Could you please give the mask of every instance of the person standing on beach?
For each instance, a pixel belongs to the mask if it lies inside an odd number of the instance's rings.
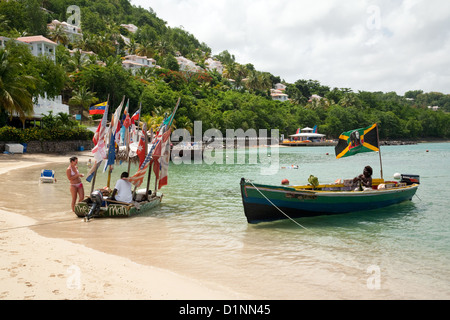
[[[83,185],[81,181],[81,177],[84,177],[84,174],[80,174],[77,167],[78,159],[77,157],[71,157],[70,160],[70,164],[66,171],[67,178],[69,179],[70,183],[70,190],[72,197],[72,204],[71,202],[72,211],[74,211],[75,206],[77,198],[77,194],[78,196],[80,201],[84,199],[84,189]]]

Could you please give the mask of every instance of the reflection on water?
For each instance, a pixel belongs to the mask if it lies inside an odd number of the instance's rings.
[[[4,191],[0,201],[1,208],[26,215],[43,224],[32,229],[45,236],[63,238],[105,252],[127,257],[139,263],[165,268],[181,274],[219,284],[242,293],[270,299],[294,299],[314,297],[331,298],[449,298],[449,254],[448,219],[444,220],[449,202],[435,187],[442,180],[449,181],[449,164],[442,160],[450,154],[448,144],[444,144],[437,155],[414,152],[419,146],[406,146],[386,150],[383,165],[384,171],[394,173],[405,155],[410,158],[403,173],[417,173],[421,175],[420,198],[384,209],[336,216],[327,216],[296,220],[308,230],[304,230],[289,220],[248,226],[244,216],[238,183],[242,176],[259,182],[278,184],[285,176],[296,183],[305,183],[309,174],[314,174],[323,182],[356,175],[367,164],[377,167],[378,156],[368,154],[349,158],[349,162],[338,161],[325,153],[334,153],[328,148],[292,148],[280,149],[280,166],[299,165],[299,170],[280,170],[273,176],[260,176],[258,164],[171,165],[168,186],[163,189],[164,195],[162,205],[151,213],[130,218],[112,219],[96,219],[86,224],[71,212],[69,186],[64,174],[68,164],[53,165],[58,180],[57,184],[38,184],[41,166],[13,171],[1,176],[0,187]],[[382,273],[381,291],[367,289],[368,267],[378,265]],[[115,167],[111,181],[112,187],[126,166]],[[106,186],[107,174],[98,173],[96,187]],[[424,164],[428,161],[435,161],[440,168],[434,172]],[[86,195],[90,192],[90,183],[84,182]],[[88,169],[80,162],[80,172],[86,173]],[[432,145],[423,147],[432,150]]]

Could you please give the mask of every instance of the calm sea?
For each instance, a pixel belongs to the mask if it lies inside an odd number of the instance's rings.
[[[149,214],[123,219],[97,219],[87,224],[70,212],[70,193],[65,173],[68,163],[33,167],[14,171],[2,176],[0,187],[2,191],[0,207],[35,218],[39,224],[32,229],[45,236],[61,238],[109,253],[129,258],[138,263],[160,267],[255,298],[266,299],[450,299],[450,221],[449,217],[450,165],[450,143],[430,143],[404,146],[387,146],[381,148],[384,179],[392,179],[395,172],[420,175],[421,184],[413,200],[382,209],[335,216],[296,219],[297,224],[289,220],[253,225],[247,224],[243,210],[239,186],[240,177],[244,177],[259,183],[280,184],[285,177],[293,184],[306,184],[310,174],[317,176],[320,182],[332,182],[339,178],[351,178],[361,173],[365,165],[371,165],[374,170],[374,177],[380,177],[380,161],[377,153],[368,153],[335,160],[333,147],[271,148],[269,157],[260,149],[240,149],[236,151],[213,154],[215,161],[199,164],[170,164],[169,185],[162,189],[164,196],[161,206]],[[38,178],[42,168],[56,170],[57,184],[38,184]],[[115,167],[111,181],[112,188],[126,165]],[[106,186],[107,174],[98,173],[96,187]],[[85,163],[79,163],[81,173],[89,171]],[[90,192],[90,183],[84,182],[86,195]],[[259,153],[260,162],[253,161]]]

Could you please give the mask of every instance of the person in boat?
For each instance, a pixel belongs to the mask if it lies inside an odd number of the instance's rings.
[[[370,166],[366,166],[363,171],[363,174],[359,175],[359,176],[354,178],[353,180],[353,184],[356,185],[357,183],[358,187],[356,190],[362,191],[366,189],[371,189],[372,187],[372,175],[373,171],[371,167]]]
[[[75,206],[77,199],[77,195],[80,202],[84,199],[84,189],[83,185],[81,181],[81,177],[84,177],[84,174],[80,174],[77,166],[78,162],[78,158],[74,156],[70,158],[70,166],[66,169],[66,173],[67,177],[70,182],[70,189],[72,200],[71,205],[72,211],[75,211]]]
[[[121,174],[121,178],[117,181],[114,189],[111,196],[111,200],[113,200],[123,202],[130,203],[133,201],[132,192],[132,185],[130,181],[128,179],[129,175],[128,172],[124,172]]]

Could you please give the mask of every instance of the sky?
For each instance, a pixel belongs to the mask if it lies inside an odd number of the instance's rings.
[[[318,80],[322,84],[334,88],[351,88],[354,92],[363,91],[395,92],[400,95],[411,90],[435,91],[450,94],[450,1],[445,0],[239,0],[130,0],[131,4],[146,9],[152,8],[158,17],[165,21],[169,27],[181,27],[211,48],[213,56],[227,49],[239,64],[252,63],[256,70],[270,73],[289,83],[302,79]]]

